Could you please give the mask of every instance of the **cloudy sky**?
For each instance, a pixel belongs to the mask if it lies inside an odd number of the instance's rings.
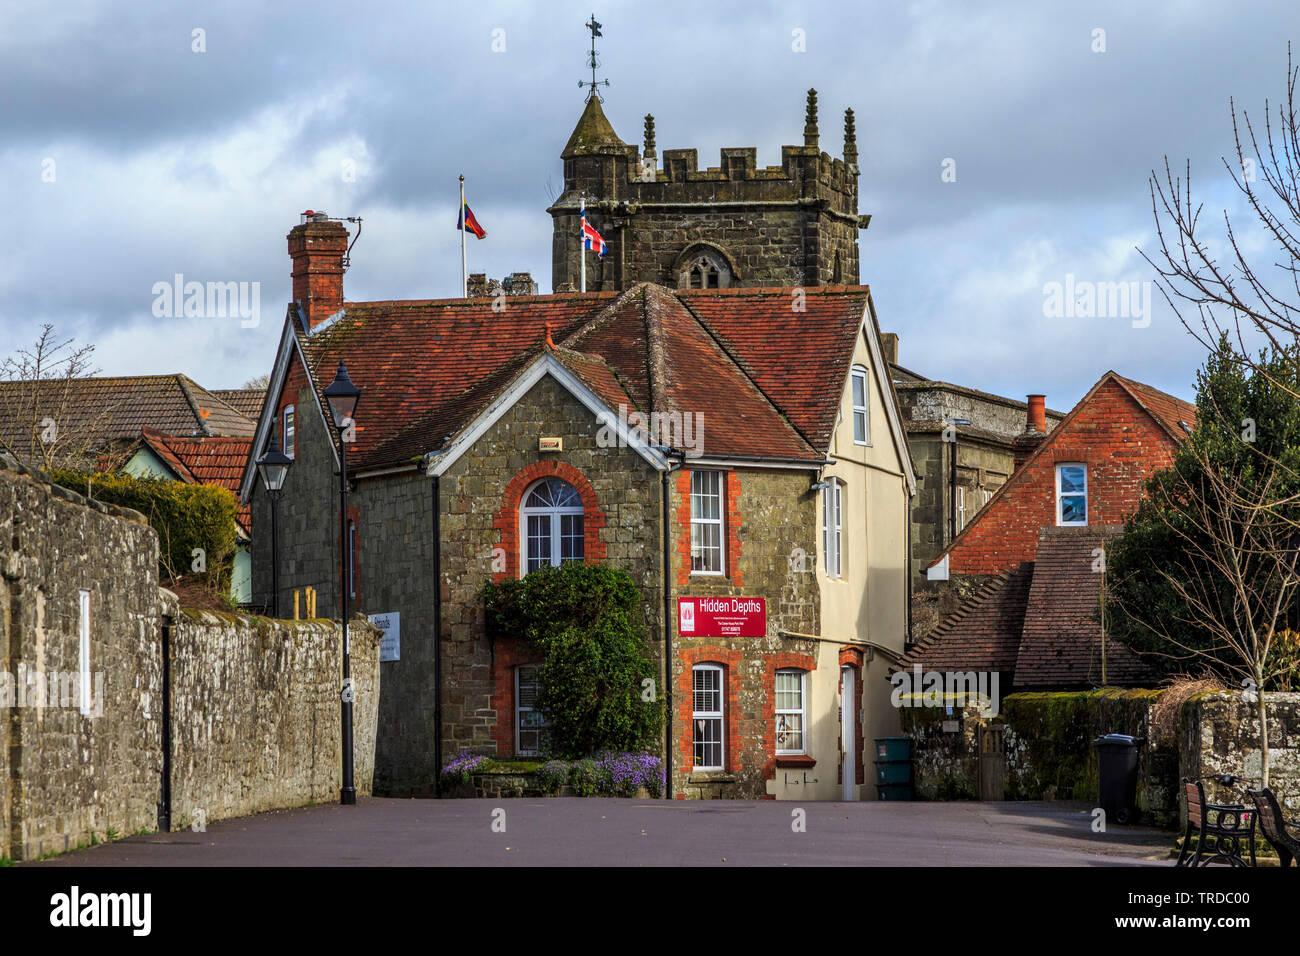
[[[531,271],[549,291],[551,221],[544,211],[561,181],[559,153],[582,109],[589,4],[502,2],[176,2],[172,0],[40,3],[4,0],[0,22],[0,356],[32,341],[43,322],[94,345],[102,374],[186,373],[209,387],[233,387],[269,369],[290,288],[285,234],[307,207],[366,220],[344,287],[349,300],[447,297],[459,294],[457,174],[466,173],[469,200],[490,238],[471,244],[471,272]],[[1216,220],[1240,205],[1219,159],[1233,150],[1229,97],[1258,116],[1285,91],[1287,39],[1300,39],[1295,2],[1034,2],[628,3],[603,0],[599,5],[606,112],[624,140],[638,141],[645,112],[656,115],[658,148],[698,147],[701,165],[716,165],[721,146],[757,146],[759,165],[779,164],[781,144],[801,144],[805,90],[820,90],[823,149],[839,152],[841,111],[854,107],[861,155],[860,209],[874,217],[861,238],[862,280],[871,285],[883,327],[901,334],[900,362],[927,375],[1012,396],[1045,391],[1050,407],[1067,409],[1109,368],[1190,399],[1202,353],[1155,294],[1148,326],[1129,318],[1045,317],[1044,285],[1053,282],[1147,282],[1153,274],[1136,249],[1152,249],[1154,232],[1147,178],[1153,166],[1191,161],[1196,194]],[[188,281],[260,282],[261,324],[247,329],[238,318],[155,317],[153,286],[179,273]]]

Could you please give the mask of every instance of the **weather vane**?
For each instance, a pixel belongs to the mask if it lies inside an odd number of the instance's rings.
[[[603,102],[603,98],[598,92],[597,87],[603,82],[604,86],[609,87],[609,80],[598,81],[596,77],[596,71],[600,63],[597,57],[598,52],[595,46],[595,38],[603,35],[601,31],[601,24],[596,20],[593,12],[589,23],[584,25],[591,31],[591,47],[588,60],[588,64],[591,70],[592,78],[590,82],[580,80],[578,84],[580,88],[586,86],[590,87],[591,91],[587,99],[594,97]]]

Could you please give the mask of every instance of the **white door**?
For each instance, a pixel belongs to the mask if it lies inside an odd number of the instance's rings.
[[[855,700],[854,671],[850,666],[841,669],[841,708],[842,742],[842,801],[851,801],[855,800],[856,759],[855,720],[854,704]]]

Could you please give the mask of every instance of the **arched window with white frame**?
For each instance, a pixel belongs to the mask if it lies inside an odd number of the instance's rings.
[[[548,565],[556,566],[566,561],[580,561],[584,559],[584,512],[582,498],[572,484],[557,478],[548,478],[535,483],[524,495],[521,510],[521,539],[524,551],[521,567],[524,574]]]

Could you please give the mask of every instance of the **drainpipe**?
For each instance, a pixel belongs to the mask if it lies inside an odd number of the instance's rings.
[[[664,668],[665,686],[662,691],[665,704],[665,799],[673,800],[673,741],[672,670],[673,653],[672,644],[671,575],[670,503],[669,476],[683,466],[684,453],[669,446],[653,446],[666,458],[668,466],[661,474],[662,537],[663,559],[663,610]]]
[[[441,479],[435,474],[431,479],[434,587],[433,620],[434,639],[433,646],[434,726],[434,748],[435,770],[434,792],[435,798],[441,798],[442,736],[441,652],[441,544],[439,492]]]
[[[663,696],[665,703],[665,799],[671,801],[673,797],[673,745],[672,680],[672,625],[671,602],[671,564],[669,519],[669,476],[672,471],[671,466],[661,473],[663,571],[663,602],[664,680]]]

